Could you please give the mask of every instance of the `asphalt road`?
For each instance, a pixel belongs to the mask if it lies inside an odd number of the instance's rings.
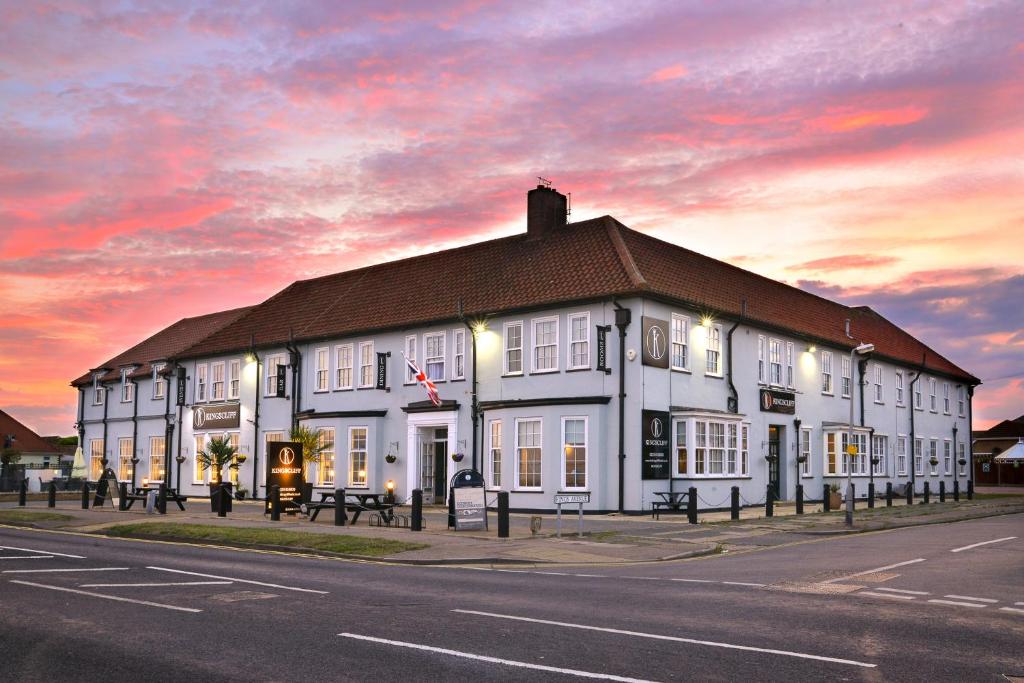
[[[398,566],[0,528],[0,679],[7,681],[94,680],[217,681],[430,680],[769,680],[1004,681],[1003,675],[1024,675],[1024,516],[1017,515],[846,537],[816,538],[784,546],[681,562],[623,566],[535,568],[475,568]]]

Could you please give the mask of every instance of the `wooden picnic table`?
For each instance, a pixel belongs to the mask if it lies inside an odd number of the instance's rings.
[[[688,501],[688,492],[684,490],[680,491],[657,491],[653,493],[658,496],[663,500],[652,502],[652,517],[657,517],[663,511],[681,512]]]
[[[389,523],[393,520],[395,503],[388,501],[389,494],[383,493],[346,491],[344,505],[346,511],[355,513],[349,523],[356,524],[361,513],[366,510],[379,511],[383,519]],[[321,502],[307,504],[307,510],[311,512],[309,521],[315,521],[321,509],[335,509],[337,503],[334,491],[320,492]]]
[[[125,510],[129,510],[136,500],[145,501],[148,496],[149,492],[154,491],[159,495],[159,487],[134,487],[126,497]],[[187,501],[187,497],[182,496],[177,493],[177,489],[168,487],[166,490],[166,499],[169,501],[174,501],[182,511],[186,511],[183,502]]]

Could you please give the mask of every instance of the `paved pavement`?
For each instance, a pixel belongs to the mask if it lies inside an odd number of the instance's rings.
[[[1024,674],[1020,645],[1024,631],[1024,514],[844,536],[815,536],[777,547],[750,547],[698,559],[644,564],[566,568],[407,566],[0,528],[0,643],[6,680],[192,680],[514,680],[790,680],[999,681]]]

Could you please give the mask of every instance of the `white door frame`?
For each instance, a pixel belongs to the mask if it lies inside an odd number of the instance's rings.
[[[421,472],[420,452],[418,447],[417,430],[424,427],[437,428],[447,427],[448,431],[449,454],[453,452],[451,444],[457,444],[457,410],[449,411],[435,411],[419,413],[411,413],[407,415],[407,480],[406,495],[411,497],[413,489],[419,488]]]

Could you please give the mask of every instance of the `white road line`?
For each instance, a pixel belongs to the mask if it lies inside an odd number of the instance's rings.
[[[80,584],[80,587],[152,587],[175,586],[193,586],[216,585],[230,585],[233,581],[199,581],[195,582],[178,582],[156,583],[102,583]]]
[[[985,604],[957,601],[938,599],[929,599],[927,602],[947,605],[980,608],[986,607]]]
[[[717,583],[717,581],[709,580],[693,579],[675,578],[671,578],[668,580],[677,582],[698,583]]]
[[[721,581],[722,584],[727,585],[733,585],[753,587],[763,587],[766,585],[762,583],[747,582],[725,581]]]
[[[929,592],[900,589],[884,587],[878,587],[873,589],[879,591],[921,596],[930,594]]]
[[[23,555],[19,556],[0,556],[0,560],[13,560],[36,559],[51,559],[54,557],[51,555]]]
[[[869,591],[860,591],[855,594],[859,596],[867,596],[903,600],[914,600],[915,596],[885,593],[877,593]]]
[[[1018,606],[1024,606],[1024,602],[1015,602],[1014,604]]]
[[[827,584],[835,583],[852,578],[860,576],[879,572],[890,569],[926,561],[925,558],[918,558],[913,560],[888,565],[850,574],[822,582],[822,583]]]
[[[1016,536],[1012,536],[973,544],[951,550],[950,552],[956,553],[982,546],[1016,539]]]
[[[658,577],[633,576],[625,576],[621,578],[635,580],[662,580]]]
[[[287,586],[257,581],[224,576],[193,572],[168,568],[153,566],[147,566],[148,569],[189,575],[215,579],[220,579],[269,587],[300,592],[314,593],[324,595],[328,594],[328,591],[324,591]]]
[[[83,556],[75,555],[43,550],[22,548],[20,547],[0,546],[0,549],[37,553],[70,558],[77,559],[87,559]]]
[[[572,575],[578,577],[595,578],[606,578],[606,576],[604,575],[582,574],[577,573],[579,574],[574,574]]]
[[[1017,608],[1011,607],[999,607],[1000,611],[1005,611],[1024,614],[1024,609]]]
[[[585,678],[618,681],[628,683],[652,683],[645,679],[641,679],[555,667],[499,658],[403,641],[398,641],[345,632],[337,634],[341,637],[443,654],[451,656],[509,666],[557,673]]]
[[[19,584],[52,590],[77,594],[111,600],[162,608],[171,610],[188,612],[193,613],[201,612],[201,609],[181,607],[148,601],[125,598],[118,596],[114,596],[68,588],[35,583],[26,581],[12,580],[11,583]]]
[[[570,576],[570,573],[560,572],[537,571],[533,571],[534,574],[548,575],[561,576]]]
[[[996,603],[1000,602],[996,599],[982,598],[968,596],[958,595],[945,595],[944,598],[974,601],[986,603]]]
[[[759,652],[812,660],[858,666],[866,668],[874,668],[878,665],[870,663],[790,651],[733,644],[680,637],[640,632],[533,618],[471,610],[453,609],[452,611],[457,613],[542,624],[646,638],[746,651]]]
[[[0,572],[4,574],[13,573],[42,573],[65,572],[88,572],[111,571],[118,571],[129,570],[129,567],[106,567],[102,568],[64,568],[42,569],[5,570]]]

